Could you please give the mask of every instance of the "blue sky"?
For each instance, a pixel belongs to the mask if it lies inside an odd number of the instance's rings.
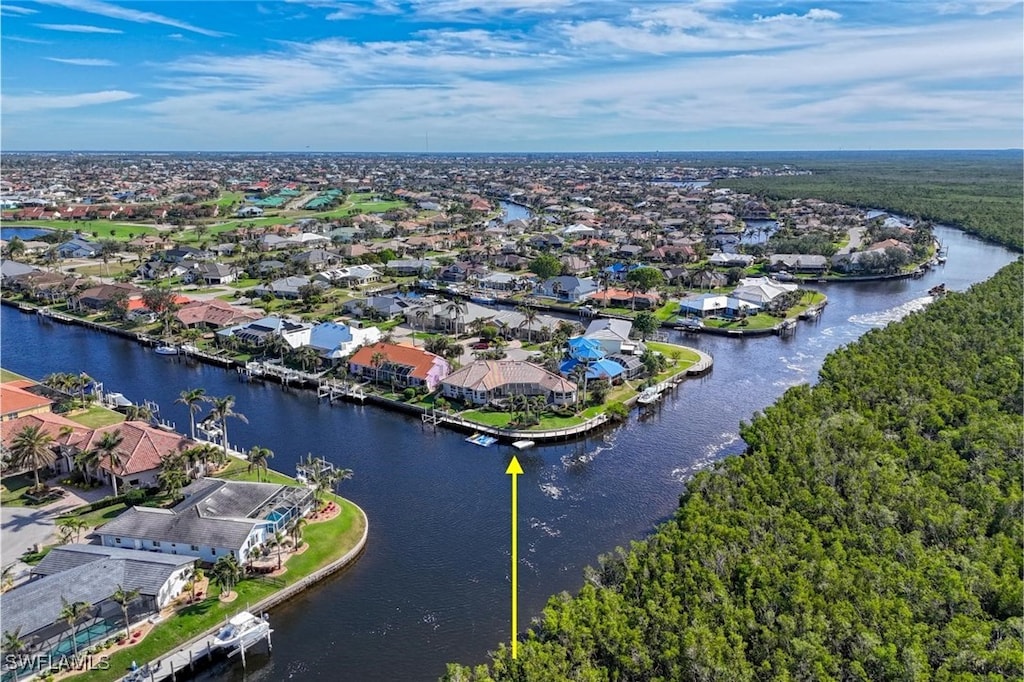
[[[1,1],[0,6],[0,144],[4,150],[512,151],[614,151],[953,148],[1024,147],[1024,18],[1019,0],[813,2],[554,0],[323,0],[131,2],[96,0]]]

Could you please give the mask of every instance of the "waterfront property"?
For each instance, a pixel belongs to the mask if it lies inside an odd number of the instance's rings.
[[[544,396],[549,404],[563,405],[576,403],[577,385],[530,362],[507,360],[488,360],[474,362],[450,374],[441,384],[443,397],[461,400],[476,405],[483,405],[495,400],[518,395],[535,396]]]
[[[451,371],[450,363],[441,356],[410,346],[382,342],[361,347],[349,360],[349,375],[373,380],[378,383],[393,383],[402,387],[424,387],[429,391],[433,391]]]
[[[28,390],[34,386],[39,386],[34,382],[27,380],[17,380],[0,384],[0,421],[6,422],[25,416],[34,414],[47,413],[51,411],[53,400],[47,397]]]
[[[185,499],[170,509],[132,507],[95,531],[104,546],[137,549],[195,557],[211,563],[228,554],[234,555],[239,564],[243,564],[279,531],[283,531],[298,518],[313,510],[314,493],[308,487],[204,478],[196,481],[182,490]]]
[[[53,548],[31,572],[31,580],[0,596],[4,632],[17,633],[27,651],[38,654],[49,654],[55,659],[83,651],[93,643],[104,640],[125,628],[124,609],[115,597],[119,589],[125,592],[138,591],[137,597],[126,604],[128,620],[134,622],[155,614],[183,590],[195,559],[188,556],[176,556],[93,545],[71,544]],[[70,605],[79,605],[79,616],[69,625],[66,609]]]

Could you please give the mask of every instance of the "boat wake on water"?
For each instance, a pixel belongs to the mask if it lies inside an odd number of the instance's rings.
[[[737,454],[742,451],[742,447],[736,448],[734,453],[726,450],[738,442],[743,443],[739,433],[722,433],[717,441],[706,446],[702,454],[688,466],[675,468],[671,473],[671,478],[680,483],[685,483],[698,472],[707,468],[726,455]]]
[[[848,318],[849,322],[860,325],[876,327],[883,327],[891,322],[900,320],[911,313],[921,310],[935,299],[930,295],[913,299],[897,306],[878,312],[853,315]]]

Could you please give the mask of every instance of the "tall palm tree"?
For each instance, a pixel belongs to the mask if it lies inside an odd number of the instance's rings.
[[[204,388],[195,388],[193,389],[181,391],[180,397],[174,402],[184,404],[189,411],[190,425],[190,435],[193,440],[195,439],[195,414],[202,409],[201,404],[209,401]]]
[[[85,601],[69,602],[62,596],[61,598],[62,608],[58,617],[63,620],[70,626],[73,650],[76,659],[78,655],[77,630],[77,624],[82,618],[89,614],[93,605]]]
[[[300,547],[302,540],[302,528],[308,524],[307,518],[302,517],[297,517],[289,527],[289,532],[292,538],[293,547],[297,548]]]
[[[380,383],[380,377],[381,367],[387,363],[387,355],[382,352],[378,351],[371,356],[371,364],[375,369],[375,383]]]
[[[282,569],[282,551],[287,538],[286,534],[282,531],[279,530],[274,533],[273,539],[269,542],[276,548],[277,558],[277,570]]]
[[[33,425],[23,429],[15,435],[10,449],[16,464],[32,469],[35,481],[34,490],[42,489],[39,477],[39,469],[45,466],[49,466],[56,462],[57,455],[52,448],[53,436],[42,430],[41,425]]]
[[[102,457],[108,457],[114,496],[117,496],[117,471],[121,470],[123,474],[123,465],[120,453],[116,450],[123,440],[123,435],[119,428],[105,433],[104,433],[96,447]]]
[[[187,484],[189,479],[185,469],[186,465],[185,460],[182,454],[169,455],[162,458],[162,466],[161,470],[157,476],[157,480],[160,488],[175,498],[179,495],[183,487]]]
[[[128,606],[140,596],[140,590],[136,589],[130,590],[126,590],[120,583],[111,597],[111,599],[120,605],[124,618],[126,630],[126,637],[131,638],[130,622],[128,612]]]
[[[99,465],[99,451],[93,447],[89,447],[89,449],[81,451],[75,456],[75,463],[85,476],[85,480],[92,486],[92,473]]]
[[[584,406],[586,405],[587,379],[588,369],[586,365],[581,363],[574,368],[571,373],[571,377],[578,386],[582,381],[583,389],[581,401]]]
[[[265,473],[268,469],[268,460],[274,456],[273,451],[268,448],[260,446],[253,446],[248,453],[248,471],[256,469],[258,481],[262,480],[260,474],[261,468]]]
[[[453,332],[457,337],[459,333],[459,324],[465,315],[468,314],[468,305],[464,300],[458,299],[454,299],[447,305],[446,310],[452,318],[453,324]]]
[[[229,453],[227,423],[228,418],[234,417],[248,424],[248,421],[244,414],[234,411],[235,398],[232,394],[221,398],[212,398],[213,408],[210,415],[220,422],[223,453],[226,459]]]
[[[85,529],[89,527],[89,522],[79,516],[70,516],[68,517],[58,518],[55,523],[62,531],[68,533],[68,541],[70,541],[70,536],[74,534],[76,542],[80,541],[81,532]]]
[[[532,343],[532,325],[536,322],[538,314],[536,309],[528,306],[518,306],[515,310],[524,316],[524,320],[519,326],[520,328],[525,327],[527,328],[528,336],[528,341]]]
[[[425,308],[418,308],[413,315],[414,321],[420,325],[420,330],[425,332],[426,328],[426,321],[430,316],[430,311]]]

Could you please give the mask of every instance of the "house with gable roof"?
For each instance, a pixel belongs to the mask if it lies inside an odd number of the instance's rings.
[[[403,387],[425,387],[432,392],[444,378],[448,376],[451,370],[449,362],[443,357],[411,346],[379,342],[371,345],[362,346],[349,360],[349,373],[354,377],[360,377],[384,384],[393,383]]]

